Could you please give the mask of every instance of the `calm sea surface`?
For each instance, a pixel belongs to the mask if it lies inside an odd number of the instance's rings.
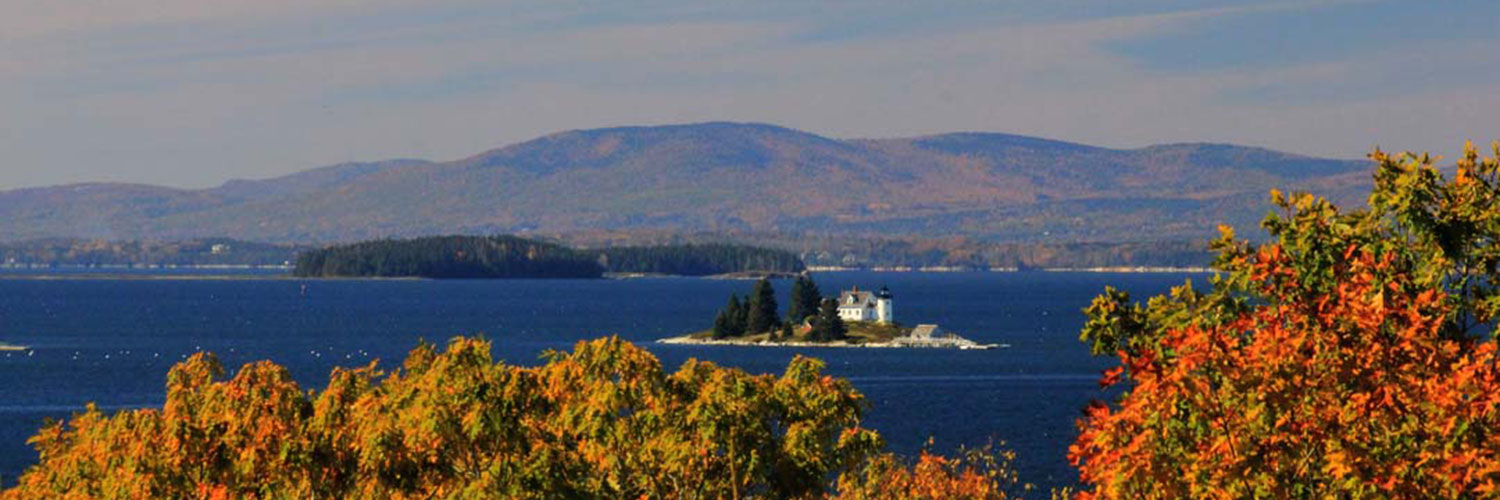
[[[670,370],[692,357],[762,373],[779,373],[796,353],[825,359],[832,374],[849,378],[874,404],[865,424],[882,432],[894,450],[914,454],[930,439],[938,453],[999,440],[1017,452],[1022,479],[1045,487],[1077,480],[1063,456],[1075,433],[1072,422],[1090,399],[1105,397],[1095,382],[1108,361],[1091,358],[1077,338],[1085,305],[1108,284],[1144,298],[1203,275],[1096,273],[900,273],[840,272],[814,276],[825,294],[851,286],[891,288],[898,322],[935,323],[982,343],[1009,343],[1009,348],[990,351],[672,346],[651,343],[654,339],[706,328],[731,292],[747,293],[753,282],[676,278],[621,280],[403,281],[0,279],[0,341],[34,346],[34,353],[0,353],[0,476],[7,486],[37,455],[25,442],[45,417],[65,417],[91,400],[106,410],[161,405],[165,375],[171,364],[200,349],[215,352],[229,369],[263,358],[287,366],[306,388],[321,387],[331,367],[358,365],[376,357],[390,367],[421,339],[440,340],[460,334],[483,334],[494,341],[496,358],[517,364],[536,364],[544,349],[568,349],[579,340],[615,334],[651,349]],[[778,299],[784,302],[789,282],[777,282]]]

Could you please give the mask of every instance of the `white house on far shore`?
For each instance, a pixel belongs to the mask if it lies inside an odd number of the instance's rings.
[[[888,289],[883,287],[877,292],[860,291],[857,286],[850,290],[841,291],[838,301],[838,314],[843,321],[875,322],[888,324],[893,322],[893,315],[892,296]]]

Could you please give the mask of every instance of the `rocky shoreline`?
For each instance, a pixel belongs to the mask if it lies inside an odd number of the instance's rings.
[[[736,346],[759,347],[821,347],[844,348],[948,348],[966,350],[985,350],[1010,347],[1009,344],[980,344],[963,338],[923,339],[913,339],[905,337],[899,337],[888,341],[870,342],[833,341],[825,342],[752,340],[740,339],[716,339],[696,338],[689,335],[659,339],[656,343],[678,345]]]

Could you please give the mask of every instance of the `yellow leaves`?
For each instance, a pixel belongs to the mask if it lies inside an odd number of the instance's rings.
[[[1342,479],[1354,472],[1349,456],[1344,450],[1338,450],[1328,453],[1326,460],[1326,464],[1323,469],[1335,479]]]
[[[1319,201],[1317,197],[1307,193],[1296,193],[1290,198],[1291,206],[1299,211],[1306,211],[1313,207],[1313,205]]]
[[[40,430],[32,442],[44,452],[41,465],[21,478],[21,486],[6,494],[21,497],[64,497],[106,483],[137,484],[157,497],[202,498],[310,497],[314,498],[483,496],[674,498],[690,494],[707,498],[730,497],[735,490],[779,499],[826,495],[827,478],[858,468],[884,445],[877,433],[857,427],[864,400],[847,381],[822,374],[821,361],[796,358],[781,378],[749,374],[692,360],[669,376],[649,352],[613,337],[578,344],[572,353],[553,353],[542,367],[517,367],[491,362],[488,342],[459,338],[441,352],[424,344],[414,349],[399,371],[381,376],[373,365],[331,373],[328,389],[316,397],[299,389],[282,367],[263,362],[244,366],[231,381],[215,381],[223,373],[209,354],[198,355],[171,370],[167,411],[135,411],[106,416],[93,410]]]

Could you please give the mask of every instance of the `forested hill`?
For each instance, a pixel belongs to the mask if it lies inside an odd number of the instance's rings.
[[[477,237],[465,236],[442,236],[400,240],[383,240],[336,246],[303,252],[297,260],[293,275],[301,277],[415,277],[438,278],[599,278],[603,269],[588,255],[559,245],[510,236]]]
[[[173,240],[224,236],[267,242],[320,243],[439,234],[556,234],[594,230],[705,232],[774,232],[809,235],[938,237],[960,235],[990,242],[1047,243],[1204,240],[1215,235],[1215,225],[1226,222],[1252,234],[1271,188],[1312,191],[1355,205],[1371,185],[1368,162],[1315,158],[1228,144],[1178,144],[1118,149],[996,133],[960,133],[911,138],[845,141],[766,124],[703,123],[686,125],[611,128],[562,132],[450,162],[406,160],[340,165],[264,181],[236,181],[217,188],[194,190],[123,184],[88,184],[0,191],[0,242],[56,237]]]

